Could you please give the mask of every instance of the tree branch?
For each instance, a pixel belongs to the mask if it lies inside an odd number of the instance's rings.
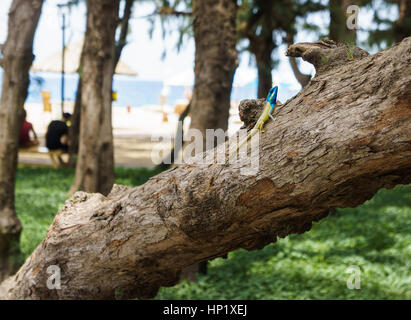
[[[268,121],[259,141],[259,168],[255,175],[244,175],[241,170],[247,166],[240,161],[232,165],[211,164],[207,165],[183,164],[152,178],[146,184],[135,188],[115,186],[107,198],[99,194],[76,193],[56,216],[45,238],[17,273],[0,286],[0,298],[13,299],[87,299],[153,297],[160,286],[170,286],[175,284],[182,269],[195,263],[221,256],[237,248],[258,249],[291,233],[302,233],[310,229],[313,222],[326,216],[330,208],[356,206],[371,198],[380,189],[411,182],[411,134],[409,125],[411,120],[411,38],[407,38],[400,44],[371,56],[359,49],[326,42],[303,43],[290,46],[288,54],[301,57],[317,67],[316,75],[302,91],[277,109],[275,121]],[[47,289],[47,267],[57,265],[61,270],[61,290]],[[241,109],[261,108],[263,100],[244,100]],[[242,112],[243,117],[252,113]]]
[[[116,42],[115,55],[114,65],[116,69],[116,67],[121,56],[122,51],[124,47],[127,43],[126,41],[128,32],[129,30],[129,22],[132,12],[133,5],[135,0],[126,0],[126,1],[122,18],[120,20],[120,35],[118,41]]]
[[[298,62],[297,62],[295,57],[290,56],[289,59],[290,65],[292,69],[293,73],[295,77],[302,87],[303,88],[308,84],[311,79],[311,75],[308,75],[301,72],[298,66]],[[287,37],[286,35],[285,41],[289,47],[290,46],[294,43],[294,33],[295,32],[291,31],[287,33]]]
[[[192,12],[188,11],[178,11],[171,7],[161,7],[156,10],[156,14],[163,15],[173,15],[178,17],[181,16],[192,16]]]
[[[303,88],[308,84],[311,78],[311,75],[309,75],[302,73],[299,69],[298,64],[295,58],[293,57],[289,57],[289,62],[292,69],[294,75],[297,80]]]

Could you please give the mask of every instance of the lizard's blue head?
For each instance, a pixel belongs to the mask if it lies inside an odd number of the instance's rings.
[[[274,87],[270,89],[269,94],[268,92],[267,100],[271,105],[275,105],[277,100],[278,86],[274,86]]]

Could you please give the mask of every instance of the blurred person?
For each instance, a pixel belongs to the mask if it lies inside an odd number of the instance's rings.
[[[71,118],[71,113],[64,113],[62,119],[63,120],[55,120],[51,121],[48,127],[46,135],[46,147],[50,150],[61,150],[65,153],[69,152],[68,151],[68,124]]]
[[[23,109],[23,121],[20,132],[19,139],[19,147],[22,148],[28,148],[39,145],[39,143],[36,132],[34,130],[32,123],[31,123],[26,120],[27,114],[26,110]],[[33,136],[34,136],[34,140],[30,140],[30,132],[32,132]]]

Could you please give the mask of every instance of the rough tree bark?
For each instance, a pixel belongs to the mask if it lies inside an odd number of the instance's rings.
[[[258,249],[291,233],[302,233],[310,229],[313,222],[326,216],[331,207],[355,207],[371,197],[381,188],[391,188],[397,184],[411,183],[411,38],[407,38],[400,44],[371,56],[358,48],[354,50],[352,59],[346,55],[348,46],[336,46],[327,41],[310,44],[302,43],[291,46],[288,51],[289,55],[302,57],[316,66],[316,75],[302,91],[277,109],[275,122],[269,120],[259,140],[259,169],[256,175],[243,175],[241,162],[226,166],[218,164],[198,165],[191,164],[181,165],[152,178],[144,185],[134,188],[115,186],[107,198],[99,194],[76,193],[55,218],[45,238],[18,272],[0,285],[0,297],[11,299],[87,299],[153,297],[160,286],[170,286],[176,283],[180,270],[194,263],[221,256],[237,248]],[[262,109],[265,100],[246,100],[241,103],[242,116],[248,128],[255,121],[248,109]],[[46,270],[51,264],[61,267],[61,290],[49,290],[46,285],[49,275]]]
[[[194,19],[193,24],[195,43],[196,48],[195,55],[195,81],[191,106],[191,110],[192,118],[190,128],[199,129],[205,138],[206,129],[220,129],[227,130],[230,104],[230,98],[234,73],[238,63],[237,59],[236,42],[236,28],[235,24],[236,14],[236,1],[232,0],[193,0],[193,15]]]
[[[26,98],[29,82],[29,69],[34,58],[33,53],[33,41],[41,11],[43,0],[28,1],[24,0],[14,0],[11,5],[9,13],[8,30],[7,40],[2,47],[2,65],[4,69],[0,105],[0,281],[12,271],[13,266],[10,260],[11,250],[14,242],[18,241],[21,230],[21,225],[15,213],[14,198],[15,179],[16,175],[19,134],[22,121],[23,104]]]
[[[109,0],[99,1],[88,0],[87,25],[84,43],[82,84],[81,95],[81,105],[79,151],[74,182],[70,193],[80,190],[88,192],[99,192],[106,195],[110,192],[114,181],[114,167],[113,144],[111,113],[112,93],[112,83],[114,67],[115,49],[115,33],[118,18],[119,0],[113,1]]]

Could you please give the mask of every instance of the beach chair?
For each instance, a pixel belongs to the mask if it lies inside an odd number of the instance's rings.
[[[52,112],[52,106],[50,102],[51,97],[51,93],[48,91],[41,91],[42,98],[43,102],[43,111],[46,112]]]
[[[175,105],[174,109],[174,113],[178,115],[179,117],[182,114],[187,107],[188,105],[188,103],[179,103]]]

